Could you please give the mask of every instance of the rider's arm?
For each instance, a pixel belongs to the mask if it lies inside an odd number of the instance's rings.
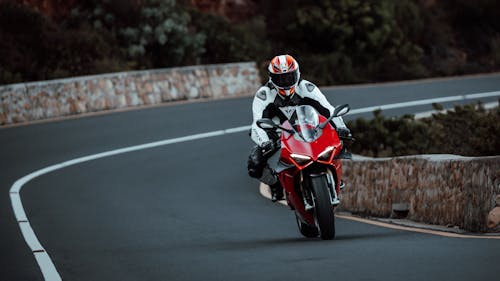
[[[332,115],[335,109],[328,101],[322,92],[315,85],[308,81],[302,80],[299,85],[301,88],[301,92],[303,93],[303,97],[309,105],[313,106],[322,116],[328,117]],[[346,125],[341,117],[336,117],[332,120],[336,128],[347,128]]]
[[[253,118],[251,129],[251,138],[257,145],[261,146],[265,143],[269,141],[270,139],[266,132],[262,129],[257,126],[256,121],[262,118],[266,109],[273,101],[270,90],[269,88],[264,86],[259,89],[255,95],[252,106]]]

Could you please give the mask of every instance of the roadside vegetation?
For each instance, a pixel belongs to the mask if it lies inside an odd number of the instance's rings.
[[[0,84],[120,71],[199,64],[256,61],[262,71],[270,58],[279,53],[288,53],[297,57],[301,65],[304,77],[320,85],[327,85],[384,81],[496,71],[500,69],[500,2],[489,0],[363,0],[276,0],[272,1],[246,0],[253,8],[246,11],[244,17],[229,17],[216,13],[201,12],[194,4],[195,0],[98,0],[76,1],[36,0],[26,1],[0,0]],[[56,9],[68,12],[55,15],[40,12],[34,8],[37,2],[42,6],[52,2]],[[28,7],[20,3],[33,3]]]
[[[384,157],[421,154],[452,154],[466,156],[481,156],[500,155],[500,106],[490,110],[486,110],[481,103],[461,106],[455,106],[453,110],[434,114],[430,117],[416,120],[412,114],[396,118],[387,118],[379,111],[374,111],[374,118],[369,120],[362,118],[347,122],[357,141],[350,146],[352,153],[375,157]],[[441,105],[435,103],[434,108],[438,110],[443,110]]]

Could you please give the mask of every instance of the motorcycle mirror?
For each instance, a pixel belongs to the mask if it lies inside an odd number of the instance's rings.
[[[277,128],[277,126],[271,119],[267,118],[258,119],[256,123],[259,128],[264,129],[273,129]]]
[[[342,116],[346,114],[350,111],[350,108],[348,104],[343,104],[336,107],[332,116],[337,117]]]
[[[343,104],[336,107],[332,115],[324,122],[319,125],[318,128],[323,129],[333,118],[345,115],[346,114],[350,111],[350,106],[347,104]]]
[[[271,119],[267,118],[263,118],[256,121],[257,126],[262,129],[280,129],[287,132],[291,134],[292,134],[296,133],[292,130],[284,128],[281,126],[275,123]]]

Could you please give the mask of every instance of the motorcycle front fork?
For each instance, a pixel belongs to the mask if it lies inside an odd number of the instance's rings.
[[[340,202],[338,195],[336,191],[336,183],[333,176],[332,171],[328,169],[327,172],[327,177],[328,187],[330,192],[330,196],[331,202],[333,206],[336,206],[341,203]]]
[[[336,191],[336,185],[335,180],[331,171],[331,170],[328,169],[325,174],[327,179],[327,183],[329,191],[330,199],[332,206],[336,206],[340,204],[340,199],[339,201],[338,195]],[[304,204],[306,211],[307,211],[311,210],[315,208],[314,198],[314,194],[311,192],[311,188],[304,188],[304,182],[302,173],[301,172],[300,185],[300,186],[304,203]]]

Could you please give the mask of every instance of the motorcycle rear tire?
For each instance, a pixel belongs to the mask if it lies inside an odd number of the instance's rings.
[[[299,219],[297,215],[295,215],[296,217],[297,224],[300,232],[304,237],[311,238],[318,237],[319,233],[318,228],[314,226],[309,226],[308,224],[304,223]]]
[[[331,202],[331,198],[328,186],[326,175],[311,178],[312,190],[314,195],[315,207],[315,214],[320,235],[323,240],[332,240],[335,236],[335,219],[333,207]]]

